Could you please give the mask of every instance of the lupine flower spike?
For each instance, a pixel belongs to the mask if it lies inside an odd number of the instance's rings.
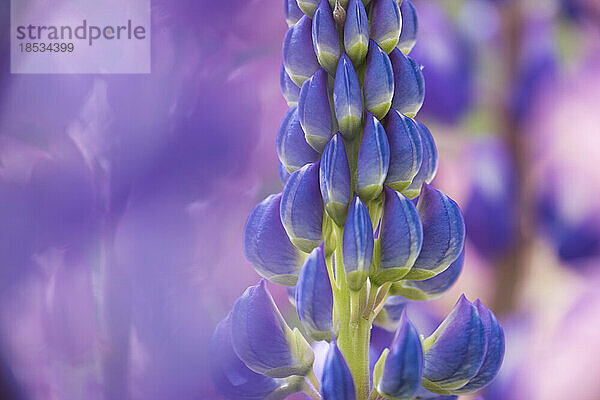
[[[268,196],[251,211],[244,229],[243,244],[245,256],[264,280],[246,290],[216,329],[210,342],[211,372],[217,390],[229,400],[281,400],[301,390],[314,400],[456,400],[458,395],[474,393],[492,382],[501,367],[505,346],[503,330],[493,313],[478,300],[473,304],[463,295],[439,327],[427,338],[420,334],[405,314],[411,302],[436,299],[448,291],[462,271],[465,260],[465,226],[459,205],[432,184],[438,167],[438,154],[433,134],[417,119],[426,92],[421,66],[407,56],[415,44],[418,29],[417,10],[409,0],[283,0],[284,14],[289,27],[283,42],[280,86],[289,108],[277,132],[276,147],[282,192]],[[298,316],[289,326],[269,292],[266,280],[287,287],[287,295]],[[371,345],[371,329],[374,324],[395,335],[383,353],[379,333]]]

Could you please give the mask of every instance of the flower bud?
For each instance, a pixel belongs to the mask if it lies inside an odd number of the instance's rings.
[[[312,32],[313,46],[319,62],[332,76],[335,75],[337,66],[341,53],[340,46],[340,42],[332,10],[328,0],[321,0],[321,1],[313,16]]]
[[[387,114],[385,121],[385,129],[387,134],[390,147],[390,164],[386,180],[386,185],[397,191],[402,191],[409,186],[417,174],[423,161],[423,149],[421,141],[421,137],[417,125],[413,120],[394,110]]]
[[[402,279],[411,269],[421,250],[423,239],[423,229],[418,211],[411,201],[399,193],[385,186],[383,204],[383,213],[380,228],[380,234],[378,240],[380,248],[380,260],[376,270],[371,273],[371,281],[378,285],[388,282],[393,282]]]
[[[280,75],[280,85],[283,96],[287,103],[290,108],[297,105],[300,92],[300,88],[292,81],[286,71],[284,66],[282,64]]]
[[[421,216],[423,227],[423,243],[421,251],[411,270],[405,278],[415,280],[422,280],[431,278],[448,268],[451,263],[458,258],[463,249],[465,237],[465,228],[463,219],[460,209],[456,203],[442,192],[424,183],[421,195],[418,201],[417,208]]]
[[[344,28],[344,44],[347,53],[355,67],[358,67],[363,61],[367,53],[369,42],[369,22],[365,8],[361,0],[349,0]]]
[[[394,49],[390,54],[390,58],[395,77],[394,94],[391,107],[413,119],[423,104],[425,93],[424,78],[420,66],[413,60],[403,54],[399,49]]]
[[[295,172],[291,175],[282,192],[280,212],[281,221],[292,243],[299,249],[307,253],[320,244],[322,240],[323,208],[319,184],[319,163],[317,162],[305,166]]]
[[[361,87],[355,70],[350,60],[346,54],[342,54],[338,64],[335,78],[333,96],[335,111],[340,131],[345,138],[351,139],[359,132],[360,128],[363,111]]]
[[[300,123],[305,134],[305,139],[317,152],[321,153],[333,134],[332,127],[332,117],[328,91],[328,73],[323,69],[319,69],[310,79],[304,82],[300,93],[298,105],[298,114]]]
[[[462,295],[452,311],[429,338],[423,342],[425,357],[423,386],[427,389],[436,393],[445,394],[452,394],[452,390],[462,387],[477,374],[483,362],[487,345],[485,329],[477,308]]]
[[[333,302],[332,288],[327,269],[323,244],[313,250],[307,258],[305,263],[301,270],[296,287],[295,297],[299,318],[306,330],[314,340],[327,340],[331,338],[333,333],[333,322],[332,318]]]
[[[286,22],[288,25],[288,27],[291,27],[297,23],[301,19],[304,14],[298,6],[297,0],[283,0],[284,14]]]
[[[360,290],[368,278],[368,274],[371,266],[374,244],[372,223],[367,208],[359,197],[355,196],[348,212],[343,234],[343,258],[346,275],[346,281],[350,289],[354,291]]]
[[[371,23],[370,25],[371,29],[370,33],[372,38],[386,53],[390,53],[396,46],[400,37],[403,19],[402,19],[399,6],[397,0],[377,0],[373,2],[370,13]]]
[[[288,237],[282,225],[280,218],[280,208],[281,194],[275,194],[268,197],[256,206],[249,215],[244,228],[243,245],[245,256],[251,262],[258,273],[265,278],[275,283],[286,286],[295,286],[300,268],[304,261],[305,255],[294,246]]]
[[[493,313],[488,309],[477,298],[475,305],[483,322],[485,329],[485,333],[487,337],[487,347],[483,363],[475,376],[469,380],[467,384],[459,389],[453,391],[454,394],[465,394],[472,393],[488,385],[496,376],[501,366],[504,357],[505,343],[503,330]]]
[[[400,11],[402,18],[402,28],[398,43],[396,47],[405,54],[410,53],[416,42],[418,30],[418,20],[416,10],[413,4],[408,0],[403,0],[400,6]]]
[[[394,75],[389,57],[373,40],[370,40],[369,51],[368,49],[364,82],[365,108],[379,119],[383,119],[388,112],[391,106],[394,93]],[[396,0],[389,0],[394,3]]]
[[[323,400],[349,400],[356,399],[356,393],[353,378],[349,368],[334,339],[329,346],[326,358],[322,376],[321,392]]]
[[[357,190],[359,195],[365,202],[376,198],[380,195],[388,172],[390,156],[390,150],[386,133],[380,122],[370,112],[366,112],[364,133],[358,155],[357,166]]]
[[[423,154],[421,165],[417,174],[408,188],[402,191],[405,196],[411,199],[416,198],[420,192],[424,182],[429,184],[434,178],[437,171],[438,159],[437,149],[433,137],[428,129],[421,122],[416,122],[421,141]]]
[[[323,153],[320,165],[320,187],[324,205],[328,214],[339,226],[343,226],[346,219],[347,210],[351,199],[351,183],[350,170],[344,143],[340,134],[337,132],[327,145]]]
[[[298,7],[309,17],[312,18],[319,3],[319,0],[297,0]]]
[[[289,385],[285,380],[268,377],[250,370],[237,356],[232,346],[231,339],[231,318],[229,314],[226,319],[220,322],[215,329],[208,346],[208,354],[212,364],[210,370],[212,380],[215,387],[222,395],[231,400],[245,399],[246,400],[279,399],[283,400],[288,395],[301,389],[300,378],[296,379],[298,381],[294,390],[285,390],[285,386]]]
[[[403,280],[393,284],[390,292],[395,295],[400,295],[407,299],[416,301],[435,300],[442,296],[456,281],[462,271],[464,260],[464,248],[459,256],[446,270],[431,278],[421,281]]]
[[[389,351],[384,351],[375,367],[378,371],[373,374],[378,376],[374,382],[377,392],[391,400],[408,400],[412,399],[420,385],[423,372],[423,352],[419,335],[417,331],[407,317],[404,310],[400,319],[398,328]]]
[[[292,107],[283,118],[279,128],[276,140],[276,145],[278,157],[280,161],[290,173],[293,172],[307,164],[313,162],[318,161],[320,157],[319,153],[312,148],[306,141],[304,132],[299,122],[297,107]]]
[[[313,48],[312,37],[312,26],[311,19],[307,16],[303,16],[295,25],[288,30],[284,38],[283,47],[283,63],[286,71],[291,79],[297,86],[301,86],[320,67]]]
[[[231,319],[232,341],[236,354],[253,371],[273,378],[284,378],[293,375],[305,375],[311,370],[314,359],[314,353],[309,345],[297,329],[293,331],[289,328],[276,306],[264,280],[261,280],[259,284],[249,287],[236,302],[232,310]]]

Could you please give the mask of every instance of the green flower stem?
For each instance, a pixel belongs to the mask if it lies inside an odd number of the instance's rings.
[[[336,226],[336,234],[337,242],[335,256],[335,272],[336,280],[339,290],[334,292],[334,302],[338,310],[339,325],[338,346],[348,364],[354,380],[357,395],[357,399],[368,399],[370,391],[369,362],[369,352],[371,321],[363,316],[360,311],[367,302],[367,293],[366,284],[358,293],[352,294],[345,282],[345,273],[342,255],[342,228]],[[351,297],[355,299],[354,303],[358,313],[353,317]]]

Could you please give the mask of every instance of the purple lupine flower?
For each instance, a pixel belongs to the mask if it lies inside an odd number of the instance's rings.
[[[313,49],[312,34],[312,23],[310,18],[305,15],[293,26],[288,31],[284,39],[283,48],[283,64],[290,78],[297,86],[301,86],[320,67],[316,56]]]
[[[348,6],[346,12],[346,18],[344,26],[344,45],[346,53],[356,68],[361,65],[367,53],[369,44],[369,22],[365,8],[363,4],[362,0],[349,0]]]
[[[328,214],[339,226],[343,226],[346,219],[347,210],[351,200],[351,182],[350,171],[345,146],[340,133],[336,133],[327,145],[323,153],[320,165],[320,187],[324,205]]]
[[[402,26],[403,18],[401,18],[400,7],[396,0],[377,0],[373,2],[370,10],[371,28],[370,34],[372,38],[384,52],[389,53],[395,48],[398,43]]]
[[[347,400],[356,398],[356,394],[355,387],[351,373],[344,357],[337,345],[336,341],[333,339],[329,346],[323,371],[321,390],[323,400]]]
[[[464,246],[465,234],[465,227],[461,212],[457,204],[451,199],[440,191],[424,183],[417,206],[423,225],[423,243],[421,251],[411,270],[408,275],[408,279],[422,280],[431,278],[448,268],[452,262],[458,258]]]
[[[462,295],[452,311],[432,335],[423,341],[424,353],[424,388],[443,394],[452,394],[452,391],[461,388],[476,376],[484,360],[488,343],[485,326],[477,308]]]
[[[425,96],[425,87],[423,75],[421,68],[414,60],[403,54],[399,49],[394,49],[389,55],[394,73],[395,82],[394,87],[394,94],[391,107],[413,119],[423,104]]]
[[[374,322],[378,326],[390,332],[397,332],[398,324],[406,309],[408,304],[407,300],[401,296],[390,296],[386,301],[382,310],[378,315]],[[386,347],[387,343],[385,343]]]
[[[246,366],[255,372],[276,378],[284,378],[294,375],[305,375],[311,370],[314,359],[313,351],[297,329],[292,331],[283,318],[276,306],[264,280],[261,281],[258,285],[249,287],[234,305],[231,316],[231,322],[232,342],[236,353]]]
[[[305,81],[300,92],[298,104],[298,110],[299,120],[305,135],[306,140],[317,152],[321,153],[329,141],[333,133],[333,124],[329,99],[328,88],[329,75],[324,69],[319,69],[311,78]]]
[[[365,126],[361,144],[358,154],[357,167],[357,191],[360,197],[365,201],[373,200],[381,194],[389,167],[390,153],[389,145],[386,133],[380,121],[373,115],[367,111],[365,117]]]
[[[339,38],[331,7],[328,0],[321,0],[321,1],[313,17],[312,32],[312,36],[315,53],[320,64],[333,76],[336,71],[338,62],[341,55]]]
[[[375,367],[374,374],[374,382],[377,392],[389,399],[398,400],[409,400],[413,398],[420,385],[423,373],[423,351],[420,338],[418,333],[406,315],[405,309],[400,318],[398,327],[388,354],[385,350]]]
[[[401,27],[401,33],[396,47],[405,54],[409,54],[415,44],[419,26],[416,9],[412,3],[408,0],[403,0],[400,5],[400,11],[402,19]]]
[[[367,53],[365,74],[364,81],[364,88],[365,108],[374,115],[377,119],[382,120],[388,112],[391,106],[394,93],[394,75],[390,59],[384,50],[376,43],[371,39]],[[395,0],[390,0],[395,4]]]
[[[299,120],[297,107],[292,107],[283,118],[277,134],[276,147],[279,160],[287,169],[291,173],[308,164],[319,160],[319,153],[310,146],[305,139],[305,135]]]
[[[385,186],[383,202],[383,213],[380,228],[380,233],[376,243],[379,248],[380,259],[377,266],[370,276],[373,282],[380,285],[386,282],[392,282],[400,280],[409,272],[421,250],[423,239],[423,228],[419,214],[413,203],[401,194]]]
[[[448,268],[434,277],[420,281],[404,280],[393,284],[391,290],[392,294],[403,296],[407,299],[420,301],[433,300],[442,296],[458,279],[462,271],[464,263],[464,248],[458,258],[450,264]]]
[[[390,163],[385,183],[394,190],[402,192],[410,185],[419,171],[423,162],[424,154],[421,136],[417,125],[413,120],[394,110],[387,114],[385,121],[385,130],[387,134],[390,148]]]
[[[281,222],[280,213],[281,194],[276,194],[268,197],[256,206],[248,217],[244,230],[243,247],[246,257],[253,265],[260,275],[276,283],[288,286],[294,286],[305,257],[291,242]]]
[[[351,139],[359,132],[363,113],[363,108],[361,88],[356,71],[350,60],[346,54],[342,54],[337,67],[333,93],[335,112],[341,133],[346,139]]]
[[[309,164],[296,171],[291,175],[282,192],[280,212],[281,221],[291,241],[296,247],[305,252],[309,252],[320,244],[322,240],[322,232],[323,212],[322,197],[320,192],[319,173],[319,162]]]
[[[333,333],[333,322],[332,317],[333,301],[331,284],[327,270],[323,243],[312,251],[307,258],[305,263],[301,270],[296,287],[295,298],[296,306],[299,318],[305,328],[312,338],[316,340],[326,340],[331,338]]]
[[[355,291],[360,290],[367,280],[371,266],[374,244],[373,229],[368,210],[360,198],[356,195],[350,206],[347,217],[343,234],[343,258],[346,275],[346,280],[350,288]]]
[[[419,196],[423,183],[429,184],[434,178],[437,171],[438,161],[438,156],[436,144],[429,130],[422,123],[418,122],[416,124],[419,132],[422,145],[423,156],[420,168],[410,185],[401,192],[410,199],[413,199]]]

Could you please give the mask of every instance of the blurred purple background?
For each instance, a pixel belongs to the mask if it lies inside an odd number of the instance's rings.
[[[274,144],[278,124],[287,108],[279,90],[280,48],[286,29],[280,0],[213,1],[203,0],[152,0],[152,75],[10,75],[7,34],[0,41],[0,182],[0,399],[219,399],[207,378],[206,344],[216,323],[224,317],[242,291],[259,278],[242,254],[241,233],[247,214],[260,199],[280,190]],[[600,4],[593,0],[523,2],[515,0],[415,0],[422,30],[413,57],[424,66],[427,96],[421,116],[435,135],[442,158],[436,183],[463,206],[469,235],[464,273],[451,293],[432,304],[432,312],[444,316],[461,292],[480,298],[501,316],[507,335],[507,356],[500,377],[484,395],[484,399],[600,399],[600,340],[600,174]],[[0,23],[6,33],[9,28],[9,1],[0,3]],[[284,290],[274,289],[284,305]]]

